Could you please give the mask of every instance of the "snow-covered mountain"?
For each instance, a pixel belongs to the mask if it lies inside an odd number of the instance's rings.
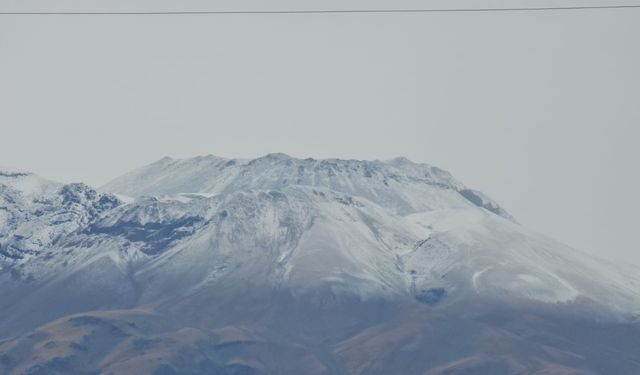
[[[522,227],[496,202],[455,180],[447,171],[401,158],[385,161],[296,159],[282,154],[272,154],[249,161],[206,156],[180,160],[165,158],[127,174],[100,188],[101,194],[82,184],[59,185],[22,171],[0,171],[0,340],[0,370],[9,373],[135,373],[230,373],[406,374],[485,373],[604,373],[635,374],[640,372],[640,343],[640,271],[608,264]]]

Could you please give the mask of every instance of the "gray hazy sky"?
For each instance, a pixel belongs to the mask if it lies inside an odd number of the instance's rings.
[[[0,16],[0,163],[33,171],[54,180],[86,182],[98,186],[128,170],[166,156],[187,157],[208,153],[228,157],[255,157],[271,152],[284,152],[297,157],[385,159],[401,155],[447,169],[466,184],[493,197],[525,225],[601,257],[640,264],[640,250],[636,238],[640,208],[640,147],[640,9],[616,10],[510,13],[175,16]],[[182,9],[285,8],[295,2],[229,2],[191,2]],[[395,2],[393,6],[546,5],[558,2]],[[109,9],[173,9],[168,1],[127,2],[112,2]],[[324,2],[297,3],[299,7],[389,6],[390,2]],[[2,9],[46,9],[47,2],[11,1],[3,1]],[[66,1],[67,9],[106,9],[97,2]]]

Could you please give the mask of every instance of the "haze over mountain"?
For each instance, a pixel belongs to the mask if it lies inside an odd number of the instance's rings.
[[[271,154],[250,161],[207,156],[185,159],[165,158],[133,171],[96,190],[82,184],[57,184],[23,171],[0,170],[0,341],[0,371],[9,374],[63,374],[74,373],[135,374],[487,374],[638,374],[640,368],[640,273],[636,268],[608,264],[523,227],[503,208],[481,192],[469,188],[441,169],[401,158],[385,161],[295,159],[283,154]]]

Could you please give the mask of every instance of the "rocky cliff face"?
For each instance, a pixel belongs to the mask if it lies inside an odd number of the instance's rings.
[[[73,232],[85,227],[102,213],[122,204],[115,196],[99,193],[84,184],[72,184],[64,185],[45,180],[26,172],[0,172],[0,267],[7,267],[12,264],[20,263],[53,248],[56,241]]]

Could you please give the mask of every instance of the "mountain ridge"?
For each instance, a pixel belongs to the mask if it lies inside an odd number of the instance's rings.
[[[0,257],[0,371],[8,374],[121,373],[165,374],[238,373],[389,374],[495,373],[636,374],[640,369],[640,356],[632,348],[640,346],[640,272],[599,261],[525,228],[488,197],[468,188],[443,170],[402,159],[381,162],[296,159],[279,153],[252,160],[223,159],[211,156],[179,160],[165,158],[129,173],[96,190],[82,184],[56,184],[32,176],[0,176],[0,244],[25,250],[20,257]],[[116,194],[132,196],[131,201],[118,198]]]
[[[316,186],[367,198],[384,206],[394,208],[403,214],[428,209],[430,204],[436,206],[437,202],[415,202],[415,197],[392,198],[397,194],[389,184],[410,184],[417,189],[416,193],[429,195],[431,189],[441,188],[454,190],[470,202],[511,220],[515,220],[509,213],[484,194],[468,188],[458,181],[449,173],[439,168],[426,164],[413,162],[403,157],[382,161],[300,158],[294,158],[282,153],[273,153],[254,159],[226,159],[211,155],[182,159],[174,159],[166,157],[121,176],[102,186],[98,190],[135,197],[142,195],[167,195],[183,193],[197,193],[218,194],[227,191],[278,188],[290,185]],[[254,181],[244,178],[248,175],[254,176]],[[382,199],[393,199],[388,204]],[[258,174],[260,169],[264,170],[265,174]],[[182,181],[188,181],[187,187]]]

